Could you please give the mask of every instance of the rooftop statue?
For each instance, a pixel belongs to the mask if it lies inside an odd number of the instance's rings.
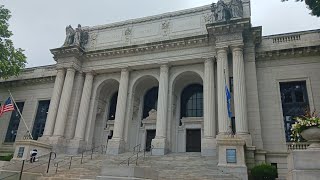
[[[70,24],[68,27],[67,25],[66,30],[66,37],[65,41],[63,45],[63,47],[65,47],[73,45],[78,46],[82,48],[87,44],[89,36],[88,32],[82,29],[80,24],[78,24],[78,26],[75,31]]]
[[[227,5],[223,0],[219,0],[216,4],[214,3],[212,4],[211,9],[214,15],[215,21],[219,22],[220,21],[227,21],[233,18],[236,18],[243,17],[243,10],[242,1],[240,0],[231,0]]]

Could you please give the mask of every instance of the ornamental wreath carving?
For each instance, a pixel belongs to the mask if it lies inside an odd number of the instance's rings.
[[[231,0],[227,5],[223,0],[219,0],[217,3],[213,3],[211,6],[211,11],[213,12],[215,21],[227,21],[234,18],[239,18],[243,17],[243,8],[242,1],[240,0]]]
[[[85,31],[82,29],[80,24],[78,24],[78,26],[75,31],[70,24],[68,27],[67,25],[66,30],[66,36],[65,43],[64,41],[63,47],[71,46],[73,45],[78,46],[82,48],[88,43],[89,35],[87,31]]]

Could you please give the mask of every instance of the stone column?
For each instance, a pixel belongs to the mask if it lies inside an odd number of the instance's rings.
[[[233,70],[234,92],[234,98],[235,114],[236,134],[240,135],[243,134],[249,134],[248,129],[247,109],[246,94],[245,70],[244,67],[243,50],[243,46],[232,46],[233,62]]]
[[[63,137],[65,129],[67,117],[69,107],[71,96],[73,85],[75,74],[75,69],[73,68],[68,68],[67,71],[62,92],[60,101],[59,106],[56,122],[53,135],[57,137]]]
[[[215,138],[216,134],[215,117],[215,102],[214,81],[214,63],[213,59],[209,58],[205,60],[204,65],[204,81],[203,85],[204,101],[204,136],[201,142],[202,143],[201,148],[201,155],[204,156],[215,156],[216,154],[216,143]]]
[[[86,73],[86,75],[83,90],[81,98],[80,106],[79,110],[77,123],[75,133],[74,139],[79,140],[84,140],[85,132],[89,107],[90,100],[93,82],[93,74],[90,72]]]
[[[58,68],[53,91],[53,93],[50,102],[49,110],[44,131],[43,138],[52,136],[55,124],[57,113],[59,103],[65,77],[65,70],[63,69],[59,69]]]
[[[125,122],[125,118],[127,99],[128,92],[129,76],[129,72],[127,68],[125,68],[121,70],[121,74],[117,103],[116,112],[113,138],[108,142],[107,153],[108,154],[119,154],[123,152],[124,150],[123,133]]]
[[[228,133],[229,129],[230,119],[228,116],[227,105],[225,87],[229,79],[228,70],[228,68],[227,47],[223,48],[219,48],[217,51],[217,83],[218,103],[218,119],[219,135],[225,135]]]
[[[162,155],[166,154],[167,150],[167,142],[166,138],[167,122],[168,94],[168,90],[169,68],[167,64],[163,64],[160,68],[160,75],[159,86],[158,99],[157,112],[156,131],[156,135],[155,139],[152,140],[153,149],[152,150],[152,154],[157,155]]]

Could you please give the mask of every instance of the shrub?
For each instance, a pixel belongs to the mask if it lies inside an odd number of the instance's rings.
[[[277,176],[277,169],[275,167],[268,164],[259,164],[261,165],[257,165],[251,170],[251,174],[254,180],[275,180],[275,179]]]
[[[13,154],[9,154],[11,155],[3,156],[0,157],[0,161],[9,161],[13,158]]]

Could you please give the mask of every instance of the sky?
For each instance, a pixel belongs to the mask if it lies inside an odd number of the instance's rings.
[[[79,23],[83,26],[88,26],[101,25],[131,19],[191,8],[210,4],[218,0],[0,0],[0,4],[11,11],[10,29],[13,33],[12,39],[16,48],[23,48],[27,57],[27,67],[30,67],[54,64],[53,55],[48,50],[59,47],[63,44],[65,37],[65,27],[70,24],[75,28]],[[262,31],[263,35],[268,35],[315,29],[320,29],[320,19],[310,15],[310,11],[306,7],[305,2],[295,2],[295,0],[290,0],[284,3],[279,0],[251,0],[251,18],[253,26],[262,26]]]

